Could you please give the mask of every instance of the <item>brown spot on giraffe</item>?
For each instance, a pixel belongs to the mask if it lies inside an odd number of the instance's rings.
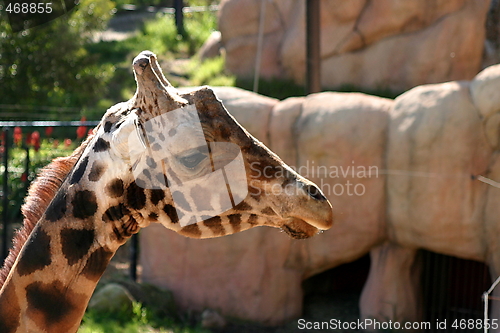
[[[75,184],[79,182],[87,169],[89,158],[87,155],[86,157],[81,160],[78,164],[76,169],[73,173],[71,177],[70,184]]]
[[[190,237],[195,238],[199,238],[201,235],[201,231],[197,224],[191,224],[182,228],[180,231],[181,234]]]
[[[126,206],[122,203],[117,204],[119,205],[109,207],[104,213],[101,219],[105,222],[118,221],[122,219],[122,218],[130,213],[129,209],[125,207]]]
[[[48,221],[55,222],[59,220],[65,216],[67,208],[67,202],[66,193],[62,191],[58,192],[60,193],[57,193],[51,203],[47,209],[45,214]]]
[[[94,250],[88,258],[86,263],[82,271],[83,275],[90,280],[96,282],[99,280],[106,268],[113,255],[113,252],[109,250],[104,247],[99,247],[98,249]]]
[[[43,230],[41,230],[40,226],[37,226],[32,232],[31,242],[27,243],[23,251],[28,254],[27,259],[19,263],[18,268],[18,272],[20,276],[31,274],[36,271],[44,268],[50,265],[52,261],[51,256],[52,258],[51,248],[50,250],[51,237]]]
[[[270,207],[268,207],[264,208],[261,212],[262,214],[267,215],[276,215],[275,211]]]
[[[67,260],[69,265],[73,265],[81,261],[83,257],[87,255],[91,247],[95,240],[95,232],[92,228],[91,230],[85,229],[80,230],[68,228],[61,230],[60,236],[63,254]]]
[[[96,213],[98,206],[96,197],[94,191],[84,190],[80,190],[82,191],[77,191],[74,195],[72,202],[73,210],[73,216],[78,219],[85,219],[91,217]]]
[[[241,222],[242,222],[241,218],[241,214],[230,214],[229,216],[228,214],[229,221],[235,233],[240,231],[241,229]]]
[[[116,198],[122,196],[124,192],[124,184],[122,179],[116,178],[115,178],[105,186],[105,193],[112,198]]]
[[[222,225],[222,220],[220,216],[215,216],[210,218],[203,221],[203,224],[209,228],[214,234],[220,236],[225,234],[225,231],[223,226]]]
[[[138,184],[134,181],[134,182],[130,183],[126,190],[126,202],[129,207],[130,205],[130,208],[138,210],[144,207],[146,203],[146,196],[144,192],[144,188],[137,185]]]
[[[165,204],[163,208],[163,210],[171,220],[171,223],[175,224],[178,223],[179,219],[176,209],[170,204]]]
[[[247,202],[243,201],[242,202],[237,205],[236,204],[235,210],[242,211],[247,211],[252,210],[252,208]]]
[[[69,332],[74,328],[75,320],[79,320],[80,318],[71,319],[70,317],[81,316],[86,306],[84,296],[67,289],[65,285],[60,281],[56,281],[46,284],[42,282],[33,282],[26,287],[26,297],[28,305],[26,313],[38,326],[48,332]]]
[[[164,199],[166,195],[165,196],[165,191],[160,189],[154,189],[150,190],[150,199],[152,204],[154,205],[158,205],[158,203]]]
[[[104,130],[107,134],[108,133],[110,132],[113,125],[114,124],[110,121],[106,121],[104,125]]]
[[[94,161],[92,167],[88,176],[89,180],[93,182],[96,182],[100,179],[107,167],[106,165],[98,161]]]
[[[258,221],[258,216],[255,214],[251,214],[248,219],[247,222],[248,223],[253,226],[253,225],[257,225]]]
[[[107,151],[110,147],[110,143],[107,141],[101,138],[98,138],[95,143],[93,148],[94,152],[100,152]]]

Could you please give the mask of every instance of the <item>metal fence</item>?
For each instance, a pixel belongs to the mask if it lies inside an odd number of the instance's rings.
[[[1,259],[3,263],[8,254],[11,243],[12,230],[15,227],[9,217],[12,209],[9,204],[9,195],[11,191],[11,184],[9,184],[9,163],[11,150],[13,146],[13,142],[12,137],[14,128],[44,128],[51,127],[56,128],[79,127],[83,126],[92,128],[98,125],[98,121],[0,121],[0,128],[2,128],[3,148],[2,168],[3,172],[2,177],[3,182],[1,195],[2,203],[2,227],[1,250]],[[134,281],[137,279],[138,241],[137,235],[133,235],[130,246],[130,276]],[[30,160],[29,149],[26,149],[25,174],[30,168]],[[27,184],[30,181],[26,179]]]

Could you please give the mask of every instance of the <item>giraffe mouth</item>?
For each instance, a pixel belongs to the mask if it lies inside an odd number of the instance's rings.
[[[321,232],[321,230],[301,219],[295,217],[291,217],[286,219],[284,223],[280,228],[292,238],[297,239],[306,239],[311,237]]]

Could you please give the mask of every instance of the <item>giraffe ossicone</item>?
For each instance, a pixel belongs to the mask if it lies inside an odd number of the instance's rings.
[[[228,235],[257,226],[268,226],[280,228],[293,238],[307,238],[331,227],[333,220],[332,206],[317,186],[299,175],[236,122],[209,88],[203,87],[186,94],[179,94],[164,77],[153,53],[145,51],[134,59],[133,67],[138,89],[132,98],[109,109],[93,132],[71,156],[57,159],[44,169],[30,187],[28,198],[22,209],[24,217],[23,227],[16,234],[13,247],[0,272],[0,332],[76,332],[89,300],[101,276],[116,250],[134,234],[151,223],[160,223],[181,235],[197,238],[208,238]]]

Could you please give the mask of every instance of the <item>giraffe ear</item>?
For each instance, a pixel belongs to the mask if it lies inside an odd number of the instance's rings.
[[[126,160],[133,162],[137,160],[142,155],[146,148],[144,138],[137,115],[131,113],[127,118],[113,134],[112,139],[112,148],[115,154]]]

